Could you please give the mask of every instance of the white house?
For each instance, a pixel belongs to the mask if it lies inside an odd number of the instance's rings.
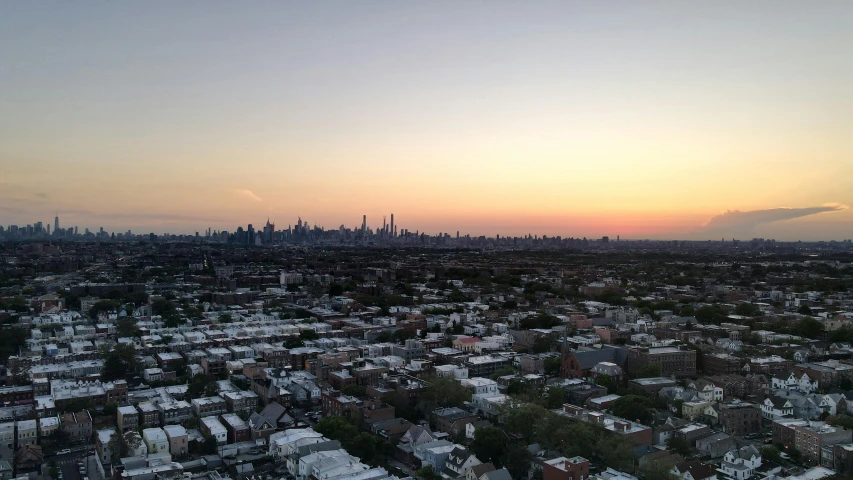
[[[755,446],[749,445],[736,450],[732,450],[726,453],[721,464],[721,470],[736,480],[744,480],[755,473],[762,463],[762,458]]]
[[[143,440],[146,445],[149,454],[169,453],[169,442],[167,437],[162,428],[149,428],[143,430]]]
[[[776,396],[770,396],[772,397],[767,397],[761,405],[762,413],[765,419],[775,420],[787,416],[792,416],[794,412],[794,408],[792,403],[788,399],[780,398]]]
[[[812,393],[818,390],[818,380],[811,380],[808,374],[804,373],[798,378],[792,373],[785,377],[774,376],[772,379],[771,386],[774,389],[796,390],[805,393]]]

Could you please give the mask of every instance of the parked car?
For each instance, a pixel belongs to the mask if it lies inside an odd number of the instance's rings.
[[[57,452],[57,455],[61,455],[70,454],[71,452],[71,450],[69,449],[64,449]]]

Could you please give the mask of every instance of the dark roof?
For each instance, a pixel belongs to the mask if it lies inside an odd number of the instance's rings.
[[[604,345],[599,349],[581,350],[571,352],[582,369],[590,369],[601,362],[611,362],[620,366],[624,364],[625,359],[629,353],[627,348],[608,346]]]
[[[471,468],[473,474],[477,479],[485,473],[496,470],[495,466],[491,462],[487,462],[482,464],[476,465]]]

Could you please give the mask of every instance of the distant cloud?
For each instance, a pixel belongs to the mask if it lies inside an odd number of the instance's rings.
[[[47,194],[46,194],[42,192],[38,192],[33,194],[36,198],[42,199],[46,199],[48,198]]]
[[[263,199],[250,190],[246,189],[236,189],[235,193],[243,197],[259,203],[263,202]]]
[[[721,233],[729,234],[748,233],[760,225],[810,216],[818,214],[838,211],[846,209],[846,206],[837,204],[825,204],[827,205],[816,207],[792,208],[778,208],[748,211],[730,210],[711,218],[709,222],[701,229],[704,233]]]

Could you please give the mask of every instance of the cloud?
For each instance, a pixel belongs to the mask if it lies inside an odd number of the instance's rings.
[[[711,218],[707,224],[701,229],[705,232],[723,232],[727,233],[748,232],[761,225],[819,214],[845,210],[847,206],[836,204],[827,204],[819,207],[787,208],[787,207],[748,211],[730,210]]]
[[[238,189],[234,191],[238,195],[251,200],[255,202],[259,202],[259,203],[263,202],[263,199],[250,190],[246,189]]]
[[[46,199],[48,198],[47,194],[46,194],[42,192],[36,192],[38,193],[34,193],[33,196],[40,199]]]

